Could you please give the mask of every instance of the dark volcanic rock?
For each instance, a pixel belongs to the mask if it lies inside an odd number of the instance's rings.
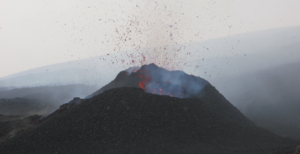
[[[61,112],[56,113],[60,115],[50,117],[46,120],[41,121],[41,123],[30,131],[0,144],[0,153],[4,154],[8,153],[12,154],[17,153],[29,154],[38,153],[99,153],[109,154],[124,153],[141,153],[145,154],[150,153],[173,153],[203,153],[207,154],[214,153],[226,153],[230,154],[235,153],[247,153],[260,154],[282,152],[293,152],[296,145],[300,143],[289,139],[280,137],[266,130],[257,127],[234,107],[213,87],[209,85],[204,88],[205,94],[200,98],[196,97],[190,98],[178,98],[167,96],[162,96],[145,93],[142,89],[134,88],[119,88],[106,91],[90,99],[83,100],[78,104]]]
[[[30,129],[30,128],[35,126],[37,121],[41,119],[43,117],[39,115],[23,116],[10,116],[0,115],[0,142],[4,141],[15,136],[15,135],[19,135],[23,132]]]

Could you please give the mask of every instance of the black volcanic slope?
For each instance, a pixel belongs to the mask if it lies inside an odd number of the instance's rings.
[[[35,125],[36,121],[42,118],[43,117],[39,115],[23,116],[5,116],[0,114],[0,142],[2,142],[19,134],[29,129]]]
[[[83,100],[72,107],[67,107],[42,121],[34,128],[27,132],[0,144],[0,154],[11,154],[20,153],[24,154],[43,153],[76,153],[80,154],[84,153],[125,154],[129,153],[144,154],[160,154],[199,153],[210,154],[220,153],[224,154],[241,153],[261,154],[283,152],[292,152],[299,142],[280,137],[264,129],[257,127],[228,102],[214,87],[208,85],[204,88],[205,94],[200,98],[196,97],[192,98],[178,98],[167,96],[163,96],[146,93],[141,89],[137,88],[119,88],[106,91],[89,99]]]

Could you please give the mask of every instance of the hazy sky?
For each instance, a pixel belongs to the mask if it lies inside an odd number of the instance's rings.
[[[0,0],[0,77],[37,67],[68,61],[91,57],[118,51],[151,47],[197,42],[230,35],[254,31],[284,27],[295,26],[300,26],[300,21],[299,17],[300,13],[300,0],[219,0],[215,1],[209,0],[161,0],[157,1],[149,0],[59,0],[44,1],[40,0]]]

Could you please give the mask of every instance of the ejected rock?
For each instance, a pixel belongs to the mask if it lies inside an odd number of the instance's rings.
[[[150,94],[139,88],[119,88],[108,90],[89,99],[83,100],[76,105],[61,112],[56,116],[51,116],[46,120],[42,120],[39,125],[29,131],[0,144],[0,154],[29,153],[104,153],[108,154],[125,153],[163,154],[170,153],[203,153],[207,154],[214,153],[240,153],[263,154],[267,153],[286,152],[292,153],[299,143],[290,139],[280,137],[268,131],[256,126],[233,106],[212,86],[205,86],[203,90],[206,93],[202,97],[180,98]]]

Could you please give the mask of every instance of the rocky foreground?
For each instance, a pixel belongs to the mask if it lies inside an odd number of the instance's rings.
[[[0,115],[0,143],[10,139],[11,138],[15,136],[19,135],[32,128],[36,126],[36,122],[40,120],[43,117],[39,115],[15,116],[10,116]]]
[[[106,154],[133,153],[155,154],[159,153],[164,154],[168,153],[172,154],[181,153],[203,153],[207,154],[224,153],[232,154],[237,153],[261,154],[274,153],[292,153],[300,142],[278,136],[264,129],[257,127],[232,105],[212,86],[206,86],[204,90],[206,91],[206,95],[200,98],[186,98],[182,99],[168,96],[163,96],[146,93],[141,89],[137,88],[119,88],[106,91],[89,99],[73,102],[69,105],[63,106],[47,118],[44,119],[32,129],[4,142],[0,143],[0,153],[5,154],[24,153],[22,154],[45,153],[102,153]]]

